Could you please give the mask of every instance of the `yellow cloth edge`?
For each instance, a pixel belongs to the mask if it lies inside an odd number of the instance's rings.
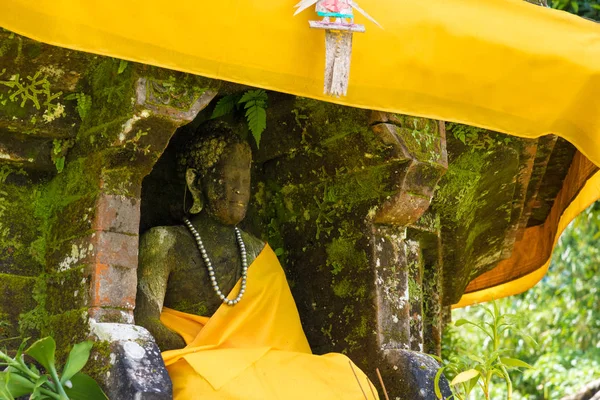
[[[451,305],[453,309],[463,307],[519,294],[535,286],[544,276],[548,270],[551,262],[551,257],[547,262],[534,271],[518,279],[494,287],[463,295],[458,303]],[[600,172],[596,172],[586,183],[577,196],[565,210],[560,218],[557,233],[555,236],[553,247],[554,248],[560,236],[564,230],[574,218],[597,200],[600,194]]]

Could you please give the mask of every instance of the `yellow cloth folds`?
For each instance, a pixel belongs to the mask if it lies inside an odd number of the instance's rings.
[[[348,97],[334,98],[323,95],[324,32],[309,29],[307,20],[318,19],[312,8],[292,17],[296,0],[136,0],[72,1],[2,0],[0,26],[20,34],[55,45],[154,65],[263,88],[352,106],[453,121],[529,138],[555,133],[571,142],[594,164],[600,164],[600,25],[567,13],[533,5],[520,0],[361,0],[359,4],[383,26],[382,30],[357,14],[356,21],[366,25],[367,33],[354,35]],[[528,289],[546,271],[549,254],[545,250],[527,262],[536,259],[535,278],[520,279],[533,272],[512,272],[512,265],[496,274],[509,280],[497,283],[492,296],[486,285],[469,294],[473,300],[462,304],[501,297]],[[577,204],[588,203],[600,198],[600,191],[592,185],[583,198],[577,198]],[[527,232],[543,240],[536,248],[550,248],[556,239]],[[551,222],[558,226],[560,212]]]
[[[363,372],[342,354],[311,355],[311,351],[301,326],[300,319],[283,271],[275,254],[267,245],[249,268],[246,292],[241,302],[233,307],[223,305],[209,318],[180,312],[165,307],[161,315],[163,324],[181,335],[187,344],[186,348],[163,352],[163,358],[173,382],[174,399],[242,399],[247,400],[290,399],[325,399],[364,400],[363,390],[369,400],[376,391]],[[240,281],[230,294],[230,298],[239,291]]]

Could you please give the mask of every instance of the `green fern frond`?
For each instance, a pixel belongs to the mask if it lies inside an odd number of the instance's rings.
[[[240,95],[226,95],[219,100],[216,105],[210,118],[213,119],[232,113],[238,104],[240,100]]]
[[[254,138],[258,149],[262,133],[266,128],[266,111],[268,96],[264,90],[252,90],[246,92],[239,101],[240,104],[245,104],[244,107],[246,110],[245,114],[249,128]]]
[[[246,111],[245,115],[248,123],[249,128],[255,140],[258,149],[262,133],[266,128],[266,110],[263,106],[259,105],[255,102],[247,102],[246,105]]]
[[[266,101],[268,100],[268,96],[266,92],[261,89],[257,89],[259,90],[250,90],[244,93],[240,100],[239,99],[239,103],[246,103],[250,101],[262,101],[266,106]]]
[[[211,120],[231,113],[243,105],[245,110],[245,115],[248,125],[250,131],[255,140],[257,147],[259,147],[262,133],[266,128],[266,112],[268,97],[267,93],[262,89],[246,91],[242,96],[234,94],[222,97],[217,103],[211,116]]]

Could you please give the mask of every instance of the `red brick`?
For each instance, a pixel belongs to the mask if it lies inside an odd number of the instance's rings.
[[[94,238],[96,259],[96,263],[103,264],[116,265],[133,269],[137,268],[138,254],[138,235],[129,235],[113,232],[97,231]]]
[[[91,297],[91,306],[96,307],[115,307],[128,310],[133,310],[135,306],[135,300],[137,284],[137,274],[135,269],[98,263],[93,266],[92,276]]]

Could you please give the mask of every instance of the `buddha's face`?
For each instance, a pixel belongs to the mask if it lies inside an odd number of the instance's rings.
[[[228,146],[224,151],[218,163],[206,175],[202,180],[202,188],[208,212],[221,223],[228,225],[236,225],[244,219],[250,197],[250,180],[251,150],[247,144],[234,143]]]

